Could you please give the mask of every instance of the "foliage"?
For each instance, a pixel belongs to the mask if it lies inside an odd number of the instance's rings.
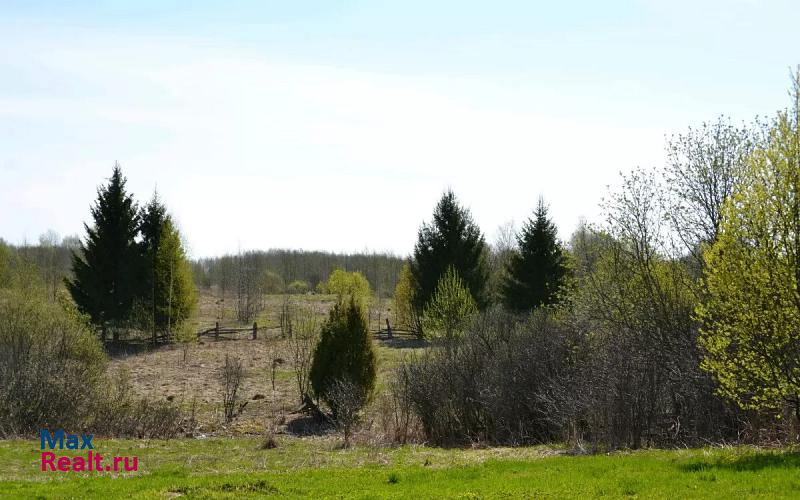
[[[518,250],[512,254],[508,262],[506,278],[502,286],[503,301],[510,309],[521,312],[529,311],[540,306],[553,304],[563,284],[567,273],[566,260],[557,238],[557,229],[548,216],[548,210],[541,197],[533,218],[527,221],[518,237]]]
[[[662,187],[646,172],[636,171],[623,179],[622,189],[612,194],[605,206],[607,221],[605,231],[578,238],[585,243],[576,254],[577,279],[569,301],[569,323],[589,341],[582,362],[584,369],[557,391],[562,395],[552,409],[569,408],[576,413],[562,421],[584,421],[593,438],[612,447],[623,446],[638,447],[649,443],[663,443],[678,439],[690,441],[707,436],[732,435],[735,431],[734,417],[720,399],[713,396],[713,382],[700,368],[701,355],[697,345],[697,325],[691,318],[696,302],[692,279],[685,264],[673,255]],[[669,428],[680,429],[679,433],[671,434]]]
[[[270,270],[265,270],[262,274],[261,278],[262,282],[261,287],[264,293],[271,294],[278,294],[283,293],[286,287],[284,279],[278,274]]]
[[[336,269],[330,274],[325,287],[327,293],[337,295],[338,301],[347,301],[352,298],[355,302],[363,307],[366,306],[371,294],[370,286],[364,275],[359,272],[348,272],[341,269]]]
[[[308,293],[310,289],[309,283],[305,281],[299,280],[292,281],[286,288],[288,294],[292,294],[299,295]]]
[[[0,238],[0,288],[4,288],[10,286],[11,274],[11,261],[12,255],[11,250],[7,244]]]
[[[800,292],[800,154],[800,72],[795,76],[792,109],[779,113],[768,135],[767,143],[754,151],[742,180],[737,186],[732,198],[725,206],[718,240],[705,254],[707,266],[707,301],[698,307],[698,315],[703,322],[702,346],[708,353],[702,365],[718,379],[720,394],[735,401],[743,408],[777,409],[788,403],[793,406],[800,422]]]
[[[128,319],[139,285],[137,274],[138,250],[134,239],[138,232],[139,220],[137,208],[132,196],[125,191],[125,182],[120,167],[116,165],[108,185],[98,188],[98,199],[90,210],[94,221],[93,226],[84,225],[87,235],[78,252],[73,252],[73,279],[67,281],[67,288],[81,311],[89,315],[94,323],[101,326],[104,334],[106,325],[114,328],[114,340],[118,338],[117,327]]]
[[[399,326],[414,330],[417,328],[417,316],[414,309],[414,298],[415,288],[412,271],[409,263],[405,263],[402,269],[394,293],[393,303],[395,314],[395,320]]]
[[[335,420],[338,410],[335,400],[330,397],[329,391],[334,382],[346,380],[357,386],[364,400],[368,400],[375,386],[376,376],[376,357],[362,308],[352,298],[348,303],[338,302],[331,310],[327,321],[322,325],[319,342],[316,347],[310,373],[311,384],[316,396],[324,400],[332,410]]]
[[[191,268],[186,258],[180,235],[171,217],[155,194],[151,200],[142,211],[140,228],[142,237],[141,248],[142,286],[140,290],[140,305],[144,309],[141,314],[145,320],[142,325],[152,329],[154,342],[157,330],[170,334],[181,329],[181,325],[190,317],[196,306],[197,297]]]
[[[158,316],[165,318],[170,331],[174,330],[185,322],[192,314],[196,306],[197,296],[189,264],[186,258],[180,235],[169,217],[162,227],[161,241],[158,250],[156,261],[156,269],[157,289],[162,290],[163,295],[157,303]]]
[[[36,297],[13,291],[0,299],[0,435],[32,434],[42,427],[84,429],[89,423],[95,392],[103,375],[106,359],[99,343],[87,326],[85,319],[69,301],[61,299],[61,305],[48,303]]]
[[[488,301],[485,290],[488,277],[488,249],[481,231],[473,220],[469,211],[461,206],[452,191],[448,190],[442,197],[434,210],[432,222],[423,224],[418,233],[418,239],[415,245],[411,269],[416,287],[414,297],[416,311],[422,312],[433,296],[438,283],[448,267],[452,266],[465,283],[479,307],[485,306]]]
[[[437,285],[435,292],[431,300],[425,308],[422,318],[423,331],[428,338],[437,338],[452,339],[460,336],[478,311],[476,303],[455,269],[452,265],[447,269]]]
[[[252,262],[252,267],[258,276],[266,270],[277,273],[287,284],[297,281],[306,281],[309,290],[315,290],[319,293],[328,293],[324,290],[326,278],[337,268],[349,271],[358,271],[366,277],[372,290],[380,297],[390,297],[395,286],[398,274],[404,262],[403,258],[387,253],[357,253],[341,254],[329,252],[279,249],[272,249],[265,251],[248,251],[242,255]],[[209,283],[220,288],[230,289],[230,283],[233,279],[236,255],[224,255],[218,257],[204,258],[193,261],[199,268],[195,275],[202,281],[207,277]]]

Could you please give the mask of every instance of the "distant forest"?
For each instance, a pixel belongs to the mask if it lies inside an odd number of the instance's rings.
[[[315,290],[319,283],[326,280],[332,271],[338,268],[348,271],[359,271],[366,277],[375,293],[382,297],[392,297],[405,258],[387,253],[333,253],[329,252],[281,249],[271,249],[266,251],[250,251],[222,256],[196,259],[190,261],[195,281],[199,289],[215,286],[221,289],[232,289],[239,272],[245,272],[249,278],[258,279],[268,272],[278,276],[286,286],[298,281],[310,291]],[[72,276],[70,251],[80,251],[78,236],[69,236],[62,239],[55,232],[48,232],[41,236],[37,243],[17,245],[10,244],[0,239],[0,246],[19,259],[10,260],[33,265],[34,272],[40,273],[42,281],[46,284],[49,295],[53,297],[65,278]],[[281,293],[286,290],[278,285],[270,291]]]
[[[363,253],[341,254],[328,252],[280,249],[271,249],[266,251],[250,251],[239,254],[193,260],[191,264],[197,285],[201,288],[216,286],[222,289],[230,289],[241,269],[247,276],[259,277],[268,272],[276,273],[287,286],[297,282],[303,282],[311,290],[315,290],[319,283],[325,281],[334,269],[339,268],[350,272],[357,271],[362,273],[368,280],[372,289],[381,297],[392,297],[404,261],[402,257],[385,253]],[[278,293],[282,291],[278,285],[274,291]]]

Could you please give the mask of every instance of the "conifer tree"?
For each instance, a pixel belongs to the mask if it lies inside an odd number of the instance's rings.
[[[541,197],[533,217],[528,220],[517,237],[518,249],[511,257],[508,262],[506,275],[502,287],[503,300],[506,306],[513,310],[521,312],[528,311],[541,306],[555,303],[557,294],[564,281],[567,271],[565,256],[557,239],[557,229],[548,216],[548,210]]]
[[[416,288],[414,295],[414,305],[417,311],[421,313],[432,298],[437,285],[448,267],[452,266],[461,278],[479,307],[487,306],[488,299],[485,292],[488,277],[488,251],[484,237],[472,218],[469,210],[462,207],[450,189],[442,197],[434,210],[432,222],[423,224],[419,231],[411,268]]]
[[[73,280],[66,280],[66,285],[80,311],[89,315],[93,323],[100,326],[104,341],[107,328],[112,327],[115,342],[118,340],[118,327],[129,318],[138,284],[136,269],[138,265],[138,250],[134,239],[138,231],[139,224],[136,204],[125,188],[126,181],[117,163],[108,184],[98,189],[98,197],[90,212],[95,223],[91,226],[84,224],[87,235],[85,241],[81,242],[80,251],[72,253]]]
[[[337,414],[336,398],[331,397],[330,391],[337,383],[345,382],[354,384],[361,392],[361,401],[367,401],[375,386],[376,374],[376,356],[361,306],[351,297],[348,303],[340,301],[333,307],[326,322],[322,326],[320,339],[315,350],[310,373],[311,384],[315,394],[330,406],[335,418]]]
[[[142,285],[139,301],[143,306],[142,316],[147,319],[144,323],[152,330],[153,341],[155,344],[158,330],[169,334],[179,326],[191,315],[196,303],[196,293],[189,264],[182,245],[179,233],[165,207],[159,199],[156,193],[143,209],[141,215],[141,267]]]

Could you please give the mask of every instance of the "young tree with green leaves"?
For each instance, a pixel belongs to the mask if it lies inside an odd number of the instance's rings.
[[[82,313],[88,314],[94,324],[100,326],[104,342],[107,329],[112,328],[114,341],[118,341],[118,327],[128,320],[140,283],[137,273],[139,252],[135,241],[139,225],[137,206],[132,196],[125,191],[125,180],[117,163],[107,186],[99,187],[97,200],[91,210],[93,226],[84,225],[87,235],[79,251],[72,254],[73,279],[66,281],[66,286]]]
[[[328,404],[336,419],[338,409],[336,399],[330,391],[338,382],[347,381],[355,385],[360,392],[361,400],[366,402],[374,389],[376,378],[376,355],[361,306],[352,298],[347,302],[338,302],[332,309],[327,320],[322,326],[319,341],[315,350],[309,378],[315,395]]]
[[[747,409],[781,409],[791,405],[800,423],[800,264],[800,70],[794,77],[792,109],[778,113],[764,145],[755,149],[731,198],[725,205],[716,243],[705,253],[707,298],[696,310],[703,324],[700,342],[707,353],[702,366],[717,378],[720,393]]]
[[[488,265],[488,249],[483,235],[468,210],[460,205],[454,193],[449,189],[442,197],[434,210],[432,222],[423,224],[418,233],[418,240],[415,246],[411,268],[415,286],[414,305],[418,312],[422,312],[433,296],[437,286],[448,267],[452,266],[462,279],[479,307],[485,307],[488,302],[486,287],[489,274]]]
[[[566,259],[557,237],[557,229],[548,216],[548,209],[541,197],[533,218],[528,220],[517,237],[518,249],[511,256],[508,262],[506,275],[502,287],[503,300],[506,306],[515,311],[523,312],[554,303],[557,299],[557,295],[563,284],[567,273]]]
[[[366,306],[371,294],[370,284],[361,272],[348,272],[341,269],[335,269],[330,275],[325,285],[325,292],[337,295],[339,301],[346,301],[352,297],[356,302],[362,306]]]
[[[415,288],[410,265],[407,262],[402,269],[394,292],[393,303],[395,314],[395,321],[400,325],[415,331],[418,327],[417,322],[418,317],[414,308],[414,298]]]
[[[423,330],[428,338],[454,339],[463,335],[464,330],[474,318],[478,311],[477,305],[465,284],[461,279],[454,267],[450,265],[438,283],[432,299],[425,308],[422,318]]]

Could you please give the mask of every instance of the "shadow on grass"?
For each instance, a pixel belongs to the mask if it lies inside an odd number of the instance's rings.
[[[381,346],[389,348],[400,349],[408,349],[423,348],[428,346],[429,342],[423,339],[418,339],[414,337],[405,337],[395,336],[390,339],[383,335],[376,337]]]
[[[700,472],[718,470],[741,471],[758,471],[773,468],[796,468],[800,472],[800,452],[766,452],[747,454],[737,457],[723,458],[719,458],[709,461],[695,461],[685,464],[678,465],[682,472]]]
[[[329,423],[323,422],[311,416],[303,415],[295,418],[287,423],[286,428],[287,432],[296,436],[319,436],[328,434],[335,430]]]

